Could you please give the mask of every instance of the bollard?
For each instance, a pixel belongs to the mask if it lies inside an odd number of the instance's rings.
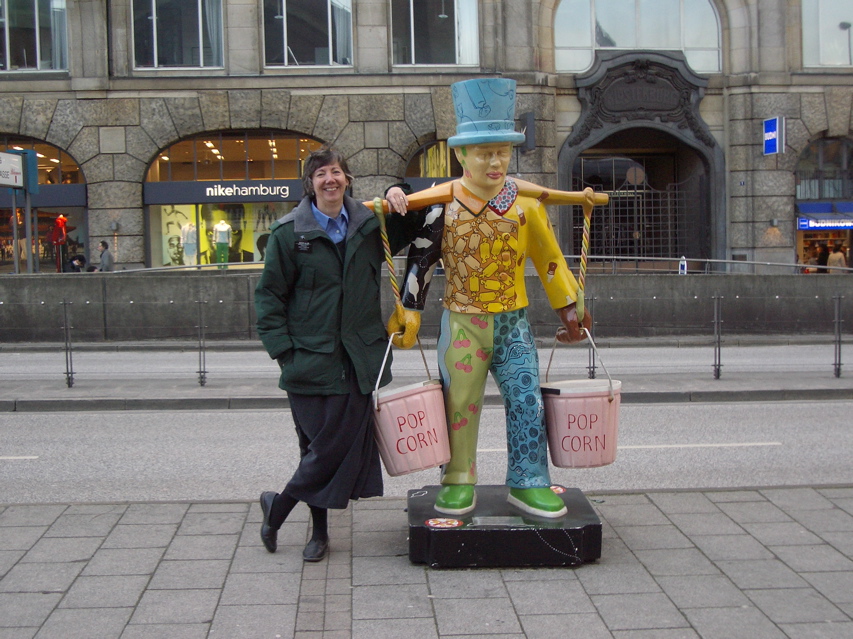
[[[199,361],[198,378],[200,386],[205,386],[207,373],[206,368],[206,351],[205,328],[205,319],[204,306],[207,302],[202,299],[196,300],[198,307],[198,324],[196,328],[198,329],[199,353]],[[202,297],[201,290],[198,298]]]
[[[839,295],[833,296],[834,304],[834,376],[837,378],[841,377],[841,369],[842,365],[841,356],[841,346],[842,342],[841,337],[842,318],[841,303],[843,296]]]
[[[68,316],[68,307],[71,303],[66,300],[62,300],[64,324],[63,326],[64,340],[64,345],[66,369],[65,374],[67,388],[73,387],[74,380],[73,361],[71,338],[71,328]]]
[[[714,306],[714,379],[720,379],[721,375],[721,331],[722,325],[721,308],[722,296],[713,296]]]

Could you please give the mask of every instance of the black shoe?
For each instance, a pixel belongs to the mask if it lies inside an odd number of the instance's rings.
[[[273,502],[277,496],[277,492],[267,491],[261,494],[260,499],[260,504],[263,514],[263,520],[260,533],[260,536],[264,546],[271,553],[275,553],[277,549],[277,530],[272,528],[269,524],[270,513],[272,508]]]
[[[303,559],[307,562],[319,562],[327,556],[329,551],[329,540],[318,540],[312,539],[306,546],[303,552]]]

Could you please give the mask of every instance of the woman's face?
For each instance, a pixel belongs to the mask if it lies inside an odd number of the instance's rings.
[[[348,181],[344,171],[337,162],[316,169],[312,176],[312,183],[315,195],[317,207],[322,210],[326,208],[333,210],[339,210],[343,204],[344,194],[348,186]]]

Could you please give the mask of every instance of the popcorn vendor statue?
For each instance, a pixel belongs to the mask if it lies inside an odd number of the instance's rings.
[[[463,515],[475,509],[477,475],[476,448],[487,373],[491,372],[500,388],[506,412],[509,502],[525,512],[554,519],[567,513],[563,500],[550,489],[544,410],[540,389],[538,355],[528,318],[524,263],[530,259],[562,324],[556,338],[565,344],[583,340],[576,310],[578,284],[564,260],[542,201],[591,205],[606,202],[606,196],[592,192],[568,193],[550,190],[506,176],[514,145],[524,140],[523,134],[514,131],[515,81],[506,79],[479,79],[454,83],[452,93],[457,120],[457,134],[448,140],[465,172],[461,178],[408,196],[408,208],[427,208],[422,232],[410,249],[402,302],[407,314],[423,309],[432,272],[441,258],[446,276],[440,332],[437,346],[452,458],[443,468],[435,510],[450,515]],[[399,329],[412,333],[401,312],[389,321],[389,332]],[[592,326],[589,312],[583,315],[582,325]]]

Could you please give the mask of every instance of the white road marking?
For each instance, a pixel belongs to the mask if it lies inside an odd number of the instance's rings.
[[[703,448],[726,447],[750,447],[773,446],[781,446],[782,442],[745,442],[743,443],[720,443],[698,444],[671,444],[649,445],[626,445],[628,446],[617,445],[617,449],[623,450],[628,449],[648,449],[671,448]]]
[[[678,448],[705,448],[728,447],[752,447],[775,446],[781,446],[782,442],[745,442],[741,443],[718,443],[696,444],[670,444],[648,445],[617,445],[617,450],[638,449],[655,449]],[[477,449],[481,453],[506,452],[506,449]]]
[[[26,460],[34,460],[40,458],[37,456],[0,456],[0,461]]]

